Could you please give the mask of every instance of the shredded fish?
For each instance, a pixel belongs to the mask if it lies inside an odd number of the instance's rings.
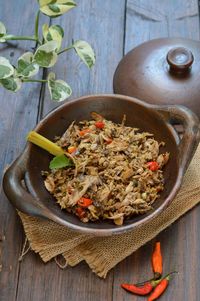
[[[44,183],[47,190],[54,196],[61,208],[78,216],[82,222],[86,222],[106,219],[112,221],[117,225],[122,225],[125,219],[129,218],[134,215],[144,214],[153,208],[153,204],[157,200],[164,188],[163,168],[169,159],[169,153],[160,153],[160,147],[164,147],[165,143],[156,141],[151,133],[146,132],[142,132],[137,128],[125,126],[126,116],[124,116],[121,124],[117,124],[111,121],[107,120],[97,113],[93,112],[91,115],[94,120],[87,120],[77,123],[73,122],[68,128],[61,138],[55,142],[67,152],[68,147],[75,147],[76,153],[68,155],[74,161],[75,166],[42,173],[45,177]],[[81,208],[79,202],[82,197],[93,201],[91,206]],[[159,167],[157,170],[150,170],[148,163],[152,161],[156,162]]]

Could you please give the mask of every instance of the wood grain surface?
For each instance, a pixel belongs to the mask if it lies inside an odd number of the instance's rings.
[[[97,62],[91,72],[86,67],[71,50],[59,57],[58,63],[53,69],[60,79],[66,80],[73,88],[73,98],[78,96],[95,93],[112,93],[112,77],[117,64],[124,54],[137,45],[150,39],[162,37],[185,37],[199,40],[199,13],[197,0],[150,0],[118,0],[112,1],[89,0],[85,1],[77,1],[78,7],[72,10],[67,14],[59,18],[50,20],[52,24],[59,24],[65,28],[65,34],[64,45],[69,45],[72,39],[84,39],[92,44],[96,52]],[[111,271],[105,280],[101,280],[90,271],[86,264],[82,263],[76,267],[62,270],[53,261],[44,265],[37,254],[29,252],[22,262],[18,262],[24,237],[22,228],[14,210],[6,199],[1,188],[0,207],[0,301],[92,301],[114,301],[144,300],[123,291],[120,287],[120,282],[139,281],[151,277],[150,255],[154,241],[150,242],[118,265]],[[200,208],[196,207],[172,226],[160,234],[157,238],[161,241],[164,257],[164,269],[167,273],[174,270],[180,271],[171,283],[169,288],[161,300],[170,301],[196,301],[200,300],[200,259],[199,220]],[[33,128],[38,120],[57,105],[51,101],[45,86],[29,84],[16,94],[12,94],[0,88],[0,99],[1,103],[0,116],[0,180],[4,169],[23,149],[27,132]],[[2,2],[0,12],[0,20],[6,24],[10,32],[20,34],[29,34],[33,29],[34,12],[37,6],[36,1],[11,0]],[[25,50],[30,50],[34,43],[21,41],[10,46],[0,46],[0,56],[4,55],[14,61]],[[46,71],[39,74],[39,78],[46,77]],[[48,18],[43,17],[46,23]]]
[[[2,180],[3,171],[21,152],[25,144],[25,137],[29,129],[35,126],[37,115],[38,105],[40,94],[40,84],[31,85],[23,87],[19,94],[13,94],[1,88],[0,89],[0,104],[1,102],[0,117],[0,180]],[[1,187],[0,194],[0,300],[12,301],[16,300],[18,284],[18,279],[20,272],[20,265],[18,260],[24,236],[21,225],[15,211],[11,206],[4,195]],[[9,33],[15,33],[19,35],[27,35],[34,30],[30,20],[34,20],[34,14],[37,4],[33,1],[20,0],[17,4],[16,1],[4,1],[0,6],[0,19],[6,26]],[[25,41],[13,42],[13,47],[7,47],[4,43],[0,47],[0,55],[5,56],[12,62],[16,62],[17,58],[26,51],[30,51],[31,47],[34,47],[34,43]]]

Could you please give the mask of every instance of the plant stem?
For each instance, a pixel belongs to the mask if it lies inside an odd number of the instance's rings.
[[[34,35],[36,40],[38,41],[39,39],[38,26],[39,28],[39,21],[40,9],[37,13],[35,20],[35,28]]]
[[[5,40],[27,40],[38,41],[35,37],[27,36],[17,36],[11,35],[13,36],[4,37]]]
[[[45,83],[49,81],[47,80],[40,80],[32,79],[34,80],[30,79],[22,79],[23,82],[36,82]]]
[[[63,53],[73,48],[73,45],[72,45],[68,47],[63,49],[57,53],[58,55]]]

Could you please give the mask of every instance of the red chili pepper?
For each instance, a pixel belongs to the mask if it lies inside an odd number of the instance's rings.
[[[103,121],[97,121],[96,123],[95,121],[95,126],[100,129],[103,129],[105,125]]]
[[[153,281],[149,281],[145,283],[141,286],[136,285],[132,284],[121,284],[121,287],[130,292],[134,294],[140,295],[144,295],[143,296],[148,294],[152,291],[154,287],[156,287],[161,280],[151,280]]]
[[[78,204],[80,206],[84,208],[86,208],[90,206],[93,202],[91,199],[82,197],[82,198],[79,199]]]
[[[157,171],[159,168],[159,164],[155,161],[151,161],[147,163],[148,168],[152,171]]]
[[[89,129],[84,129],[80,131],[79,130],[79,135],[82,136],[83,136],[88,133],[92,131]]]
[[[76,152],[77,148],[75,146],[72,146],[68,147],[68,153],[70,153],[71,154]]]
[[[83,208],[79,207],[76,208],[76,213],[80,219],[84,218],[86,214],[85,210]]]
[[[148,301],[153,301],[160,297],[166,289],[168,286],[170,278],[168,274],[166,277],[161,280],[161,281],[155,288],[151,295],[149,296]]]
[[[160,242],[156,242],[153,253],[152,254],[152,266],[154,274],[155,279],[157,279],[161,277],[162,276],[163,266],[163,262],[162,258],[161,247]]]

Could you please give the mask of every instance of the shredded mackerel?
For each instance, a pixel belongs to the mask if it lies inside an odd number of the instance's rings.
[[[153,208],[153,204],[157,200],[164,188],[163,168],[169,158],[169,153],[160,153],[160,147],[165,145],[164,142],[159,142],[155,140],[153,134],[146,132],[142,132],[137,128],[125,126],[125,116],[121,124],[117,124],[104,118],[98,114],[93,112],[92,115],[93,120],[87,120],[77,123],[73,122],[59,140],[57,140],[57,144],[67,151],[70,146],[76,147],[76,151],[72,154],[75,163],[75,167],[68,167],[44,173],[46,177],[44,183],[47,190],[54,196],[61,208],[69,212],[78,216],[82,222],[86,222],[109,219],[118,225],[122,225],[125,219],[129,218],[134,215],[144,214]],[[84,213],[81,217],[77,212],[78,203],[81,197],[92,199],[92,203],[89,207],[82,209]],[[151,161],[156,161],[159,165],[159,169],[155,171],[150,170],[148,164]],[[101,129],[95,125],[96,121],[101,121],[105,126]],[[81,130],[90,129],[86,134],[80,135]]]

